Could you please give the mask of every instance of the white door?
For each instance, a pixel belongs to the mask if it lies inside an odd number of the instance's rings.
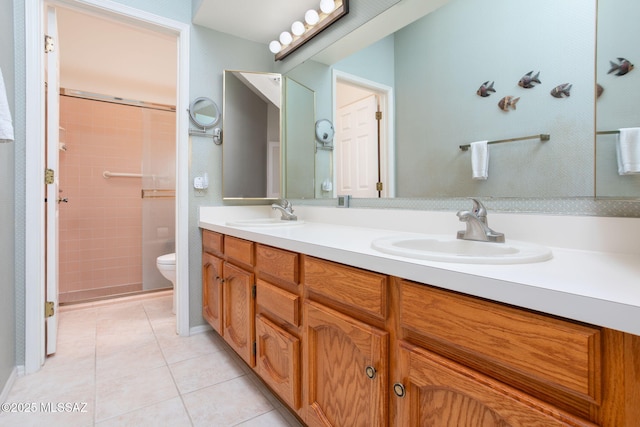
[[[379,196],[376,186],[378,179],[378,132],[376,116],[377,108],[377,95],[371,95],[363,99],[338,109],[338,125],[335,138],[337,170],[337,195],[349,194],[353,197],[372,198]]]
[[[45,65],[46,69],[47,95],[46,115],[47,119],[46,136],[46,159],[47,169],[54,171],[54,182],[46,185],[46,293],[46,302],[54,304],[54,315],[45,319],[46,325],[46,355],[55,353],[56,349],[58,318],[58,222],[59,192],[59,107],[59,58],[57,42],[57,21],[55,8],[48,6],[47,11],[47,23],[46,34],[53,39],[53,50],[46,54]]]

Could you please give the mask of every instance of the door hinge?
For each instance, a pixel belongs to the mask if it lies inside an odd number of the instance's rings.
[[[45,318],[48,318],[54,316],[55,312],[55,306],[54,302],[50,301],[46,301],[45,304]]]
[[[377,182],[376,185],[376,190],[379,191],[383,191],[383,183],[381,182]]]
[[[377,111],[376,114],[376,120],[382,120],[382,113],[381,111]]]
[[[55,175],[54,170],[50,169],[46,169],[45,172],[45,184],[53,184]]]
[[[252,298],[254,298],[255,300],[257,292],[257,288],[255,284],[252,287]]]
[[[45,53],[49,53],[53,51],[54,51],[54,38],[48,35],[45,35],[44,38],[44,49]]]
[[[252,349],[254,357],[255,356],[257,355],[257,344],[255,340],[253,343]]]

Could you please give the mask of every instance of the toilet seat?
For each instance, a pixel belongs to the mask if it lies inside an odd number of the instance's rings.
[[[176,261],[175,257],[175,253],[170,253],[172,254],[166,254],[158,257],[157,260],[157,264],[162,265],[175,265]]]

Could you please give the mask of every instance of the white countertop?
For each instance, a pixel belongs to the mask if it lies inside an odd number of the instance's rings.
[[[201,207],[199,224],[202,228],[365,269],[400,277],[435,286],[614,329],[640,335],[640,236],[640,221],[636,219],[614,218],[554,217],[488,214],[492,228],[516,239],[547,245],[553,250],[553,259],[538,263],[506,265],[462,264],[412,259],[385,254],[371,248],[371,242],[376,239],[407,232],[416,233],[447,234],[463,227],[452,212],[397,211],[382,209],[342,209],[298,206],[295,211],[304,224],[281,227],[230,227],[226,221],[274,216],[269,206],[247,207]]]

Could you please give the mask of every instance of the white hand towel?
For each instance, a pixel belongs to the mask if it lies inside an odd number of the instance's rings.
[[[478,180],[486,180],[488,177],[489,153],[488,146],[488,141],[478,141],[470,144],[471,152],[472,174],[473,179]]]
[[[0,143],[6,142],[10,142],[14,140],[14,132],[12,122],[11,114],[9,108],[6,92],[2,71],[0,68]]]
[[[616,146],[618,165],[618,173],[621,175],[636,174],[640,174],[640,128],[621,128]]]

